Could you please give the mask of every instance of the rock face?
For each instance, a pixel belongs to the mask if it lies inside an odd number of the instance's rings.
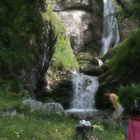
[[[48,85],[49,91],[47,92],[49,92],[47,96],[48,97],[48,101],[50,102],[49,100],[56,102],[58,102],[63,105],[64,109],[68,109],[69,108],[71,104],[72,96],[73,88],[71,78],[71,72],[67,71],[58,71],[55,73],[50,73],[48,80]]]
[[[80,68],[80,72],[84,73],[88,75],[94,76],[98,76],[102,74],[103,72],[102,68],[98,66],[89,64],[89,65],[84,64],[84,66],[83,64]]]
[[[58,14],[61,19],[63,19],[64,24],[65,22],[66,32],[69,37],[71,44],[71,45],[73,49],[75,54],[76,54],[80,51],[84,49],[86,43],[87,45],[88,43],[92,42],[93,38],[92,33],[93,35],[92,30],[93,27],[92,26],[91,14],[84,11],[72,10],[74,11],[59,12]]]
[[[53,6],[55,11],[61,11],[69,9],[81,9],[79,8],[91,9],[91,0],[52,0]]]
[[[67,34],[69,38],[71,43],[71,47],[73,48],[75,54],[84,50],[91,52],[96,55],[97,55],[100,49],[100,47],[99,49],[102,31],[102,2],[100,2],[97,0],[64,0],[58,0],[53,2],[54,11],[58,14],[58,16],[64,25],[66,29],[66,34]]]

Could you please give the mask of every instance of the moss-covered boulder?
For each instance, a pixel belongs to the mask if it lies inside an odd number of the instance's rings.
[[[102,74],[103,72],[101,68],[101,67],[95,65],[87,64],[88,65],[85,64],[81,66],[80,67],[80,72],[85,73],[83,74],[94,76],[98,76]]]

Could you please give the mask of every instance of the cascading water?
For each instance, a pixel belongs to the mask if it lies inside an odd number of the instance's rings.
[[[104,8],[103,21],[104,19],[103,23],[103,27],[102,42],[102,46],[101,55],[105,55],[108,52],[109,48],[114,46],[114,47],[119,43],[120,39],[120,37],[118,27],[117,20],[115,16],[113,15],[115,15],[114,8],[112,1],[113,0],[103,0],[104,4]]]
[[[76,114],[81,118],[83,118],[87,116],[91,116],[95,115],[98,111],[95,108],[95,93],[97,92],[99,84],[98,83],[98,77],[93,77],[85,75],[81,73],[76,72],[72,72],[73,91],[73,100],[71,104],[71,108],[67,110],[66,109],[66,113],[70,115],[71,114]]]
[[[81,73],[73,72],[72,77],[74,93],[74,95],[72,103],[72,108],[79,109],[94,109],[94,107],[95,99],[94,99],[96,91],[98,90],[98,79],[97,77],[93,77],[85,75]]]

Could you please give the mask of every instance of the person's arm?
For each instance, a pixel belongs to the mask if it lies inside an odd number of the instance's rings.
[[[113,105],[113,106],[116,110],[115,102],[115,99],[113,95],[112,97],[110,94],[110,100]]]

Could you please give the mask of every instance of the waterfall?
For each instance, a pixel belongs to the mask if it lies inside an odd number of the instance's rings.
[[[73,99],[71,107],[75,109],[94,109],[94,107],[95,99],[94,99],[96,91],[98,90],[98,79],[97,77],[93,77],[85,75],[81,73],[75,72],[73,72],[72,75],[73,88],[74,92],[73,95]]]
[[[102,46],[101,55],[105,55],[108,51],[110,47],[114,46],[114,47],[118,44],[120,39],[118,27],[117,20],[115,16],[114,7],[112,1],[113,0],[103,0],[104,4],[103,22],[103,27],[102,42]]]
[[[97,57],[94,57],[97,59],[99,67],[101,67],[103,65],[103,61]]]

